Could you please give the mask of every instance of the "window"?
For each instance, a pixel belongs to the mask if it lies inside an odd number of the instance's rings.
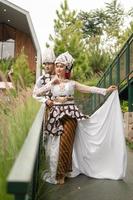
[[[10,39],[5,42],[3,42],[2,51],[3,49],[2,54],[2,58],[5,58],[14,57],[14,44],[15,44],[14,40]]]
[[[15,29],[5,24],[0,24],[0,32],[1,30],[0,39],[0,59],[12,57],[12,58],[14,57],[15,47]]]

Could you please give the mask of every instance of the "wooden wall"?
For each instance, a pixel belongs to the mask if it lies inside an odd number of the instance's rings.
[[[20,53],[22,48],[24,48],[24,51],[25,53],[28,57],[29,66],[31,70],[35,72],[36,68],[36,51],[33,45],[33,43],[30,37],[26,34],[17,30],[16,31],[16,38],[15,53],[16,56]]]
[[[14,52],[15,57],[22,51],[20,50],[24,48],[24,51],[27,56],[28,56],[29,67],[34,73],[36,70],[36,51],[35,49],[31,38],[30,35],[27,34],[12,27],[6,24],[0,24],[0,41],[5,41],[9,39],[11,39],[15,40],[15,54]]]

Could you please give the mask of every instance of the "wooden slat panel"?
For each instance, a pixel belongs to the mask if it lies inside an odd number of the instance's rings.
[[[28,37],[30,36],[26,34],[17,30],[16,33],[16,40],[15,53],[16,57],[19,53],[20,54],[22,48],[24,48],[25,53],[28,57],[29,66],[32,71],[35,71],[36,67],[36,61],[35,59],[36,55],[36,51],[33,45],[33,43],[30,37]]]

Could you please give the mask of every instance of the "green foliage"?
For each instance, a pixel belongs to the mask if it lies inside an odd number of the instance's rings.
[[[31,72],[29,68],[28,63],[27,57],[24,52],[24,50],[23,48],[20,54],[19,54],[17,58],[13,59],[12,58],[4,59],[0,60],[0,80],[6,81],[8,76],[9,71],[12,69],[13,71],[14,72],[10,75],[13,83],[16,89],[19,90],[23,88],[23,89],[27,87],[31,87],[33,85],[34,81],[34,76],[32,72]]]
[[[83,27],[84,37],[90,37],[98,35],[100,36],[104,34],[105,33],[107,34],[109,38],[111,37],[115,38],[113,37],[119,38],[122,28],[124,22],[124,18],[126,15],[123,8],[119,2],[118,4],[118,0],[113,0],[109,3],[105,3],[105,8],[103,9],[99,9],[93,10],[89,12],[85,12],[81,11],[79,14],[79,18],[83,23],[84,26]]]
[[[89,41],[90,41],[88,47],[88,53],[89,65],[90,65],[93,72],[93,74],[97,74],[99,77],[102,76],[105,70],[109,64],[111,60],[110,54],[103,49],[102,49],[100,45],[99,36],[94,36],[96,37],[91,37]]]
[[[60,9],[56,11],[57,17],[54,21],[55,36],[50,35],[50,39],[54,44],[55,50],[57,57],[61,53],[68,51],[71,53],[75,60],[73,70],[73,78],[82,82],[88,82],[92,76],[96,75],[97,77],[101,77],[104,72],[118,52],[124,43],[128,38],[133,29],[133,24],[131,19],[130,27],[125,31],[124,23],[129,16],[132,20],[133,15],[133,9],[126,13],[120,3],[116,0],[111,0],[111,2],[105,4],[105,8],[101,9],[92,10],[88,12],[79,11],[80,13],[75,12],[75,10],[70,11],[66,0],[64,0],[64,3],[61,4]]]
[[[21,52],[18,56],[15,61],[13,65],[13,79],[15,86],[17,89],[18,91],[20,88],[24,88],[29,87],[33,84],[34,80],[34,77],[32,73],[29,68],[28,64],[27,57],[24,53],[24,52],[23,48]]]
[[[119,0],[113,0],[109,3],[105,3],[105,7],[104,9],[100,9],[92,10],[88,12],[80,11],[77,18],[81,20],[83,24],[82,29],[85,43],[88,50],[89,61],[89,65],[93,72],[93,74],[97,73],[100,77],[102,74],[109,65],[111,61],[118,52],[129,36],[133,30],[133,25],[132,20],[131,21],[130,26],[125,32],[125,28],[124,23],[129,16],[132,19],[133,15],[133,9],[131,9],[127,14],[124,10],[124,9],[118,1]]]
[[[12,67],[12,65],[14,61],[14,59],[13,58],[9,58],[7,59],[1,59],[0,62],[0,81],[7,81],[8,74]]]
[[[6,179],[9,172],[10,171],[14,161],[15,160],[22,145],[31,125],[40,106],[40,104],[31,97],[31,92],[32,91],[28,90],[26,91],[22,91],[16,99],[12,96],[10,96],[4,95],[0,102],[0,155],[0,199],[7,200],[15,199],[14,198],[6,193]]]
[[[124,45],[125,41],[130,37],[133,32],[133,22],[132,20],[129,24],[129,27],[125,30],[123,30],[123,31],[120,38],[119,39],[119,43],[122,45]]]
[[[92,10],[89,12],[80,11],[79,15],[78,13],[78,17],[83,23],[83,27],[82,27],[84,38],[93,37],[97,35],[102,35],[103,33],[103,29],[104,31],[103,27],[105,26],[106,20],[107,17],[102,9],[98,9],[96,10]]]
[[[133,150],[133,140],[128,140],[130,139],[126,138],[126,143],[129,148],[129,149]]]
[[[50,36],[50,39],[54,42],[56,55],[58,55],[63,52],[68,51],[71,53],[75,60],[73,70],[73,78],[77,80],[79,80],[83,82],[87,82],[90,78],[92,75],[93,77],[95,73],[100,76],[101,76],[105,69],[108,65],[110,62],[111,57],[109,52],[108,52],[101,47],[101,35],[103,32],[103,26],[105,26],[106,17],[104,13],[101,11],[96,11],[88,13],[84,16],[84,19],[86,19],[88,15],[90,18],[89,22],[84,20],[82,19],[83,15],[81,14],[79,18],[79,15],[74,11],[70,11],[66,0],[65,0],[63,5],[62,3],[61,6],[60,11],[57,11],[57,19],[55,19],[55,26],[54,24],[55,32],[55,37]],[[90,31],[90,38],[85,38],[84,34],[88,35],[88,32],[85,33],[84,28],[85,30],[85,24],[86,26],[86,31]]]
[[[99,75],[95,74],[94,75],[85,81],[84,82],[85,85],[93,86],[98,84],[98,82],[100,79]]]
[[[61,4],[60,11],[57,11],[57,19],[55,19],[54,30],[55,28],[55,37],[50,36],[50,39],[54,42],[56,55],[58,55],[66,51],[70,51],[69,52],[74,58],[75,59],[73,71],[73,78],[78,80],[79,79],[83,81],[89,78],[91,74],[91,69],[88,64],[89,63],[87,54],[87,50],[86,50],[83,38],[82,29],[82,21],[77,19],[77,15],[75,11],[70,11],[66,0],[65,0],[63,4]]]
[[[110,56],[112,58],[116,55],[122,46],[124,41],[128,39],[129,35],[131,32],[131,30],[129,31],[130,33],[124,35],[123,37],[123,33],[125,32],[125,22],[130,16],[131,20],[133,16],[133,12],[132,8],[129,12],[126,13],[124,9],[120,3],[116,0],[113,0],[109,3],[105,3],[105,8],[103,9],[98,9],[89,11],[91,12],[86,12],[80,11],[79,16],[78,14],[79,20],[80,18],[83,23],[83,28],[82,28],[85,39],[87,42],[87,44],[91,42],[90,38],[93,37],[100,37],[99,41],[100,49],[105,49],[106,51]]]
[[[121,33],[121,29],[123,25],[124,21],[125,14],[124,9],[118,1],[119,0],[113,0],[109,3],[105,3],[106,7],[105,8],[105,13],[107,17],[106,25],[106,29],[105,29],[108,35],[108,36],[113,37],[119,38]]]
[[[13,58],[9,58],[7,59],[1,59],[0,62],[0,71],[1,71],[5,74],[10,70],[14,60]]]
[[[121,106],[122,112],[128,112],[128,101],[122,100],[121,102]]]

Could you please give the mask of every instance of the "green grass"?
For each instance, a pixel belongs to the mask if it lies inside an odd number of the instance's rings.
[[[128,141],[130,140],[126,139],[126,143],[128,147],[132,150],[133,150],[133,141]]]
[[[8,99],[6,95],[0,102],[0,199],[3,200],[10,200],[14,199],[13,196],[7,194],[6,191],[6,180],[14,161],[15,160],[22,145],[27,135],[29,129],[32,124],[33,121],[38,110],[39,110],[40,104],[32,98],[30,89],[29,91],[25,91],[21,92],[18,97],[8,96]]]

